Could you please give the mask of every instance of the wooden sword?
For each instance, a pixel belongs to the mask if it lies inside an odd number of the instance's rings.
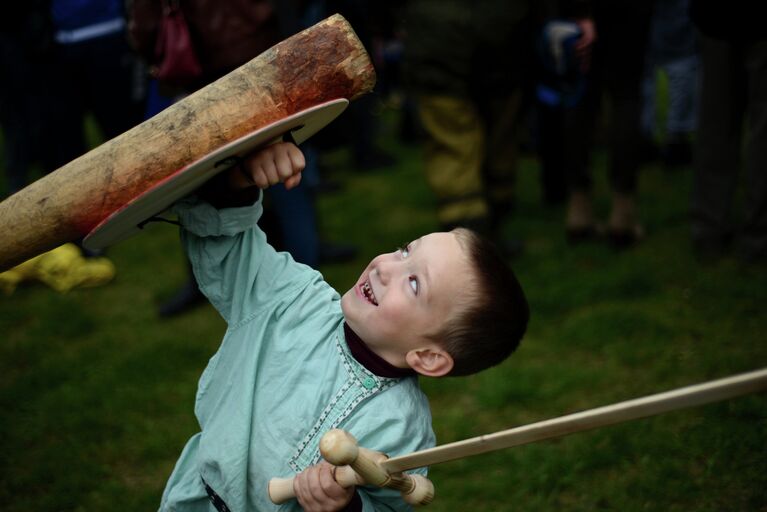
[[[767,389],[767,368],[596,408],[435,447],[392,458],[357,446],[356,440],[347,432],[337,429],[328,431],[321,440],[320,450],[326,461],[338,466],[334,477],[344,487],[367,484],[400,489],[407,503],[424,505],[432,501],[434,492],[432,484],[424,477],[402,473],[407,470],[433,465],[471,456],[566,435],[691,407],[729,399]],[[293,478],[273,478],[268,485],[269,497],[277,504],[295,497],[293,490]]]

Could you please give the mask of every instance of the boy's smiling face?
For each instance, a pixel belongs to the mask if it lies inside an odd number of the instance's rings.
[[[410,351],[440,349],[429,336],[439,332],[447,320],[452,319],[466,301],[466,293],[472,286],[472,267],[455,233],[430,233],[414,241],[405,248],[375,257],[363,272],[355,286],[344,294],[341,304],[346,321],[355,333],[376,353],[392,364],[399,367],[414,366],[407,355]]]

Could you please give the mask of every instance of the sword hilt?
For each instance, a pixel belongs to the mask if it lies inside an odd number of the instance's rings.
[[[423,476],[403,473],[389,474],[379,465],[388,458],[385,454],[359,447],[356,439],[349,433],[339,429],[333,429],[324,434],[320,442],[320,452],[325,460],[337,467],[334,475],[337,482],[344,487],[367,484],[399,490],[406,502],[412,505],[427,505],[432,501],[434,494],[433,484]],[[269,482],[268,491],[271,500],[278,505],[296,496],[293,490],[293,478],[282,479],[274,478]]]

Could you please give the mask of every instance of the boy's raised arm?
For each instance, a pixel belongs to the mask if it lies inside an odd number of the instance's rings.
[[[257,203],[263,187],[282,182],[291,187],[298,183],[305,162],[301,151],[292,143],[279,143],[261,149],[244,158],[240,164],[217,175],[196,191],[195,196],[177,202],[173,209],[182,225],[182,241],[201,290],[227,322],[235,322],[248,312],[256,310],[266,301],[275,300],[274,287],[287,286],[291,279],[302,279],[289,258],[279,255],[268,245],[265,235],[258,227],[257,222],[263,210],[261,205]],[[265,273],[259,272],[264,264],[270,269]]]

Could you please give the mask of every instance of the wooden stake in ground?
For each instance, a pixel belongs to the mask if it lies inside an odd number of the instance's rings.
[[[132,199],[181,168],[218,148],[255,130],[310,107],[338,98],[353,99],[373,89],[375,73],[368,55],[348,22],[339,15],[335,15],[283,41],[234,71],[170,107],[159,114],[69,163],[32,184],[0,203],[0,272],[64,243],[83,237],[101,221]]]
[[[409,503],[418,504],[428,504],[433,496],[433,487],[412,479],[414,475],[404,475],[403,471],[432,465],[480,454],[651,416],[667,412],[724,400],[767,389],[767,368],[746,373],[576,413],[436,447],[389,459],[378,456],[370,456],[371,451],[357,448],[353,437],[342,431],[332,430],[325,434],[321,442],[322,453],[326,460],[351,465],[338,468],[335,473],[336,479],[342,486],[347,487],[364,483],[395,488],[415,495]],[[275,478],[270,481],[268,489],[270,498],[276,503],[281,503],[293,497],[293,478],[281,479]]]

